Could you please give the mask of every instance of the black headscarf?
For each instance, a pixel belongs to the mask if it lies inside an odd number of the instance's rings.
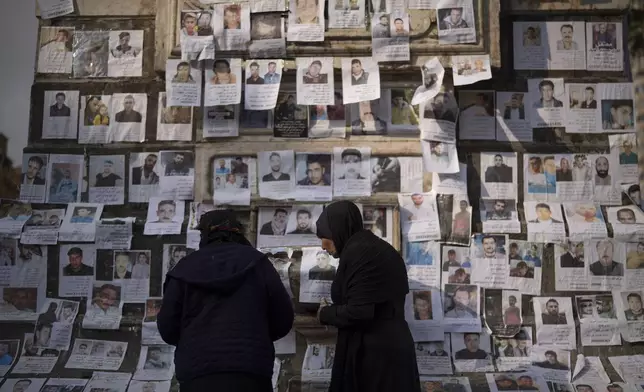
[[[316,223],[317,235],[320,238],[328,239],[332,240],[337,252],[337,257],[339,257],[345,245],[352,236],[360,231],[364,230],[362,216],[358,207],[350,201],[339,201],[330,204],[324,209]]]
[[[235,212],[231,210],[212,210],[201,216],[197,229],[201,232],[200,248],[213,243],[230,243],[232,242],[241,244],[251,246],[250,242],[244,237],[244,229],[241,223],[237,220]]]

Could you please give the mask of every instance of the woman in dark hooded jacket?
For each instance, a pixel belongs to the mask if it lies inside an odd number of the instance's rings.
[[[318,312],[320,323],[337,327],[338,333],[331,381],[330,392],[421,392],[413,339],[404,316],[405,298],[409,291],[406,266],[400,255],[392,246],[369,231],[363,229],[361,213],[356,205],[348,201],[338,201],[326,207],[317,222],[317,235],[322,241],[322,248],[339,260],[339,266],[331,288],[332,305],[322,305]]]
[[[166,276],[162,306],[157,318],[158,331],[165,342],[176,347],[175,354],[175,372],[182,392],[202,391],[233,392],[272,392],[271,380],[275,355],[273,342],[285,336],[292,328],[294,313],[290,298],[278,274],[266,256],[252,247],[243,235],[243,229],[232,211],[218,210],[206,213],[201,217],[199,227],[201,234],[200,249],[182,259]]]

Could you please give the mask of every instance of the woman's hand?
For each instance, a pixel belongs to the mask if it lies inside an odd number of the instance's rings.
[[[326,299],[327,298],[322,298],[319,308],[317,312],[317,318],[319,323],[320,321],[320,314],[323,308],[327,306],[329,306],[329,304]]]

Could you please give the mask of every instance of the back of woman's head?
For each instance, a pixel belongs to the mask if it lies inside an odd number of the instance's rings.
[[[213,243],[237,243],[245,245],[251,245],[248,240],[244,237],[244,227],[237,219],[235,211],[229,210],[214,210],[206,213],[200,217],[199,224],[197,228],[201,234],[200,248]]]

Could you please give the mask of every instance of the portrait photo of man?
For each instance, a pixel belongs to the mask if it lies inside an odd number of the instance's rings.
[[[113,174],[114,161],[110,159],[105,159],[103,162],[103,168],[102,172],[98,173],[95,178],[94,187],[110,187],[121,186],[123,185],[122,181],[122,177],[114,173]]]
[[[615,246],[612,240],[607,239],[605,240],[601,240],[596,243],[596,248],[599,260],[592,263],[589,268],[592,275],[595,276],[624,276],[624,265],[613,260],[615,250]]]
[[[612,178],[609,173],[610,165],[608,160],[609,159],[603,156],[599,156],[595,161],[594,165],[596,173],[594,177],[594,181],[596,186],[612,186]]]
[[[426,104],[425,107],[423,116],[427,119],[434,119],[438,121],[445,121],[455,123],[458,115],[458,107],[454,99],[452,99],[451,95],[446,93],[439,93],[431,100],[431,104]]]
[[[555,87],[554,83],[550,80],[545,79],[540,82],[538,86],[540,95],[540,99],[533,103],[533,107],[538,109],[543,108],[554,108],[563,107],[563,102],[555,98]]]
[[[142,116],[140,112],[134,110],[135,104],[135,98],[131,95],[126,95],[123,102],[123,110],[115,114],[115,118],[116,122],[123,123],[142,123]]]
[[[358,59],[352,59],[351,64],[351,85],[364,85],[368,83],[369,73],[364,70],[361,61]]]
[[[460,350],[455,353],[454,358],[456,360],[484,360],[489,358],[489,355],[484,350],[480,349],[480,334],[476,333],[464,333],[463,337],[465,348]]]
[[[492,210],[486,211],[486,219],[494,221],[495,220],[511,220],[511,212],[507,204],[507,200],[493,200]]]
[[[621,224],[637,224],[635,212],[632,210],[628,208],[622,208],[618,210],[617,210],[616,214],[618,222]]]
[[[404,90],[391,90],[391,125],[412,125],[416,126],[419,125],[419,120],[415,110],[409,103]]]
[[[504,259],[505,255],[501,252],[498,246],[496,236],[488,235],[482,235],[481,239],[481,243],[479,252],[481,253],[481,257],[485,259]]]
[[[172,83],[188,83],[192,84],[196,82],[191,74],[191,66],[189,62],[185,61],[182,61],[177,64],[175,75],[172,78]]]
[[[129,32],[124,31],[119,34],[119,44],[114,48],[110,50],[111,55],[115,58],[125,58],[130,57],[134,58],[138,56],[141,52],[141,48],[135,48],[130,45],[131,35]]]
[[[92,302],[86,313],[86,317],[108,317],[116,319],[121,317],[121,312],[120,306],[121,298],[121,287],[108,283],[106,283],[99,286],[94,286]]]
[[[148,154],[144,160],[142,166],[134,166],[132,169],[132,185],[155,185],[159,183],[159,178],[158,174],[154,171],[158,158],[156,154]]]
[[[281,75],[277,72],[277,63],[271,60],[268,64],[268,70],[265,74],[263,78],[265,84],[279,84],[281,79]]]
[[[5,301],[0,303],[0,310],[3,314],[16,313],[28,313],[32,314],[36,313],[37,299],[37,288],[5,287],[3,290],[3,295],[0,301]]]
[[[20,379],[15,382],[11,391],[12,392],[26,392],[30,387],[32,383],[32,381],[28,379]],[[8,388],[6,392],[9,392]],[[8,381],[7,384],[8,386]]]
[[[523,38],[523,46],[528,47],[541,46],[540,31],[540,27],[530,26],[524,31]]]
[[[330,258],[329,254],[325,251],[318,251],[316,254],[316,263],[308,272],[308,279],[311,280],[332,281],[334,279],[336,272],[336,267],[330,264]]]
[[[125,252],[119,252],[114,255],[114,280],[127,279],[131,279],[132,275],[130,271],[130,266],[131,262],[129,253]]]
[[[569,366],[565,364],[558,361],[558,357],[555,351],[549,350],[545,352],[545,361],[535,363],[534,365],[538,366],[542,368],[550,369],[555,370],[569,370]]]
[[[319,22],[318,10],[319,0],[295,0],[295,24],[318,24]]]
[[[0,340],[0,366],[10,366],[13,362],[16,357],[17,353],[17,346],[14,350],[10,341],[4,340]]]
[[[56,27],[50,28],[43,27],[41,30],[40,48],[38,58],[38,72],[45,72],[54,70],[58,73],[63,72],[68,68],[67,72],[71,71],[72,59],[72,43],[73,39],[72,34],[69,29]]]
[[[433,70],[423,65],[421,69],[422,69],[423,85],[426,90],[428,90],[434,87],[438,81],[438,74],[434,72],[432,72]]]
[[[79,206],[74,209],[73,214],[70,220],[71,223],[90,223],[94,222],[96,210],[96,207],[83,206]]]
[[[322,68],[322,62],[319,60],[314,60],[308,67],[307,71],[303,76],[303,84],[324,84],[328,83],[328,74],[321,74],[320,72]]]
[[[385,192],[400,192],[401,178],[401,167],[399,159],[395,157],[380,157],[371,159],[371,183],[372,193]]]
[[[567,317],[565,313],[560,313],[559,308],[559,302],[555,299],[551,298],[546,302],[545,307],[545,312],[542,311],[541,315],[542,323],[545,325],[563,325],[567,324]]]
[[[289,214],[286,210],[281,208],[277,208],[274,212],[271,220],[263,224],[260,230],[260,235],[274,235],[281,236],[285,235],[287,222]]]
[[[308,108],[304,105],[297,105],[295,97],[293,94],[289,94],[284,97],[286,98],[282,97],[283,101],[276,107],[275,114],[275,119],[278,121],[285,121],[306,120],[308,113]]]
[[[450,297],[448,293],[448,295],[451,300],[451,306],[446,307],[444,311],[444,318],[467,319],[475,319],[479,317],[475,309],[473,309],[473,302],[477,300],[476,292],[473,291],[473,286],[461,285],[454,285],[455,289]]]
[[[571,242],[565,245],[567,250],[565,253],[560,256],[560,266],[563,268],[585,268],[584,255],[584,242],[579,242],[575,243]]]
[[[68,250],[67,254],[68,258],[68,264],[63,269],[63,276],[94,276],[94,268],[84,263],[83,256],[83,250],[78,247],[73,247]]]
[[[390,38],[389,15],[387,14],[382,14],[378,19],[378,23],[375,23],[372,28],[372,38],[376,39],[379,38]]]
[[[361,180],[366,178],[361,175],[362,163],[362,154],[359,150],[352,148],[348,148],[343,150],[341,154],[341,164],[344,170],[342,171],[344,174],[338,178],[341,180]]]
[[[565,24],[560,27],[561,40],[557,40],[557,50],[578,50],[578,44],[573,39],[574,29],[572,24]]]
[[[626,294],[626,303],[629,307],[624,311],[626,320],[629,321],[644,321],[644,309],[641,294],[634,292]]]
[[[162,351],[162,347],[148,347],[146,358],[144,364],[143,369],[171,369],[172,361],[167,358],[167,353]]]
[[[584,93],[584,100],[580,103],[579,108],[584,109],[596,109],[597,107],[597,102],[595,99],[595,91],[593,87],[589,86],[585,88]]]
[[[237,30],[241,29],[241,6],[237,4],[230,5],[226,5],[224,9],[224,14],[223,19],[224,30]]]
[[[265,84],[265,82],[263,78],[259,76],[259,64],[256,62],[252,62],[249,66],[248,68],[250,75],[246,80],[246,84]]]
[[[613,23],[608,23],[603,22],[592,24],[592,49],[597,50],[613,50],[617,49],[617,42],[615,33],[616,25]]]
[[[49,111],[49,117],[71,117],[71,111],[70,107],[66,105],[66,94],[62,92],[58,92],[55,96],[55,102],[50,106]]]
[[[165,176],[190,176],[190,170],[192,167],[192,153],[180,151],[176,151],[174,152],[168,152],[167,154],[163,154],[162,157],[166,163],[165,164],[165,171],[164,169]]]
[[[278,14],[252,14],[251,18],[251,40],[255,40],[278,39],[282,38],[282,16]]]
[[[316,234],[312,229],[312,215],[310,211],[305,209],[301,209],[296,212],[296,229],[287,233],[288,234]]]
[[[551,209],[549,204],[544,203],[537,203],[535,207],[536,218],[528,221],[528,223],[550,224],[555,223],[562,223],[562,221],[553,218]]]
[[[352,104],[351,114],[354,114],[356,105],[360,116],[351,122],[351,132],[353,135],[386,134],[387,130],[387,122],[382,119],[379,114],[381,110],[380,99],[374,99],[376,100],[361,101],[356,104]]]
[[[331,182],[330,163],[330,157],[324,155],[308,154],[306,157],[306,176],[298,181],[297,185],[304,186],[330,186]]]
[[[472,102],[463,107],[460,115],[462,119],[467,119],[471,121],[475,120],[476,118],[487,117],[494,117],[494,102],[493,93],[479,92],[474,94],[474,99],[471,101],[471,94],[467,94],[461,93],[461,99],[466,99],[468,102]]]
[[[156,210],[156,214],[157,220],[150,223],[170,223],[174,221],[176,213],[176,205],[175,201],[171,200],[161,200],[158,204]]]
[[[412,294],[413,308],[414,316],[414,320],[424,321],[427,320],[432,320],[432,310],[431,291],[413,291]]]
[[[43,170],[42,170],[45,164],[44,159],[37,155],[33,155],[29,157],[26,167],[20,177],[20,183],[23,185],[45,185],[46,183],[45,178],[42,177]]]
[[[272,152],[269,156],[269,166],[271,170],[270,172],[262,177],[262,182],[290,181],[290,174],[282,172],[282,159],[281,155],[277,152]]]
[[[213,66],[213,70],[214,74],[210,80],[210,83],[217,85],[222,84],[236,84],[237,80],[235,74],[231,72],[231,67],[229,61],[224,59],[219,59],[214,61]]]
[[[212,36],[214,33],[211,25],[212,17],[211,12],[207,11],[203,11],[198,14],[197,22],[197,26],[196,28],[198,36]]]
[[[451,237],[465,237],[469,238],[471,231],[471,214],[468,208],[470,203],[466,200],[461,200],[458,202],[459,210],[454,215],[452,221],[452,226]]]
[[[619,155],[619,161],[620,165],[632,165],[632,164],[636,165],[638,162],[638,154],[633,151],[633,142],[627,139],[623,141],[621,148],[622,150]]]
[[[453,7],[455,8],[441,9],[438,10],[439,20],[439,30],[446,30],[461,29],[468,28],[468,24],[463,18],[463,7]]]
[[[501,154],[496,154],[493,159],[494,160],[494,164],[486,169],[485,174],[485,183],[513,183],[513,167],[509,166],[505,163]]]
[[[394,21],[394,29],[392,33],[392,36],[397,37],[405,37],[409,35],[409,33],[407,29],[405,29],[405,21],[401,18],[395,18]]]
[[[634,128],[634,111],[633,100],[627,99],[621,99],[617,100],[602,100],[602,114],[603,130],[622,130]]]
[[[169,246],[167,255],[168,257],[168,271],[172,270],[178,263],[190,253],[187,247],[182,245]]]

